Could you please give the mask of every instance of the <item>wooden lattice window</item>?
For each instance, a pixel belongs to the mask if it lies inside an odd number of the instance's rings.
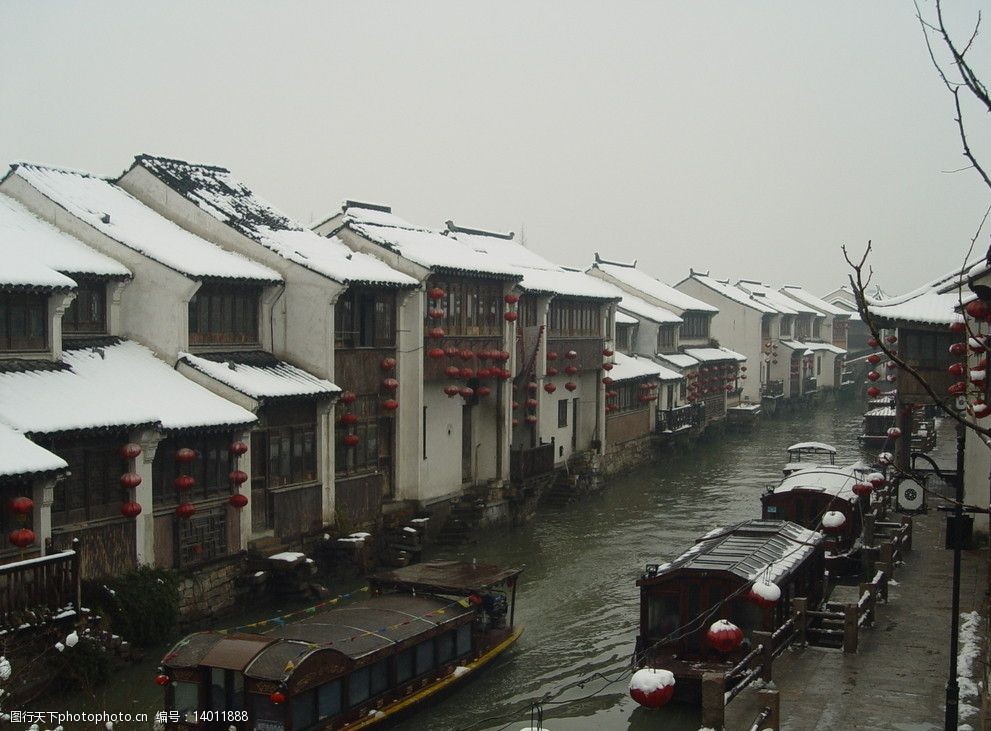
[[[11,351],[16,352],[45,350],[48,343],[48,295],[7,292],[0,294],[0,351]]]
[[[254,345],[259,343],[259,310],[260,288],[212,283],[204,283],[190,301],[188,308],[189,345]]]
[[[188,519],[177,519],[174,523],[176,527],[176,567],[181,568],[190,567],[227,555],[226,515],[224,509],[200,512]]]
[[[106,309],[107,290],[106,285],[103,281],[76,277],[78,286],[76,296],[64,313],[62,320],[62,330],[65,335],[78,334],[82,335],[107,334]]]

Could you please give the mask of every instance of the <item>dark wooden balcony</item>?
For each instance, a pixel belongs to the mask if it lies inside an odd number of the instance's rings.
[[[681,406],[666,410],[659,410],[656,429],[662,433],[672,433],[696,428],[701,425],[704,415],[704,407],[702,403],[695,403]]]
[[[81,594],[81,580],[79,542],[73,540],[73,549],[41,557],[0,565],[0,627],[9,629],[39,618],[50,619],[67,609],[80,610]]]
[[[781,380],[774,380],[772,381],[768,381],[761,386],[761,394],[762,398],[779,398],[783,396],[784,390],[784,382]]]
[[[529,479],[552,473],[554,469],[554,444],[550,443],[527,449],[513,449],[510,453],[510,478],[512,482],[520,484]]]

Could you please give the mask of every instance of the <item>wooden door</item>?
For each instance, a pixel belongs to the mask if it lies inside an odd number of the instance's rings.
[[[266,433],[262,431],[253,431],[251,435],[251,490],[252,532],[259,532],[271,528],[270,513],[268,509],[267,470],[267,453],[268,447]]]
[[[473,480],[472,464],[473,448],[472,421],[472,409],[470,405],[463,405],[462,410],[462,483],[471,483]]]

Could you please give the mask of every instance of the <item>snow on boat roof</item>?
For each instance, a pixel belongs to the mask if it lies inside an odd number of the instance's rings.
[[[336,385],[262,351],[236,352],[199,356],[184,352],[179,352],[179,359],[196,370],[252,398],[262,400],[271,398],[326,395],[340,392],[340,388]]]
[[[846,350],[830,343],[820,342],[808,342],[806,345],[808,350],[814,351],[827,351],[836,354],[846,354]]]
[[[596,253],[596,259],[592,266],[627,284],[632,288],[667,305],[683,311],[695,311],[717,313],[719,308],[678,290],[671,286],[658,280],[636,267],[636,262],[629,264],[608,261],[601,259]]]
[[[225,250],[187,231],[162,216],[108,180],[83,173],[32,164],[21,163],[11,167],[11,171],[78,218],[119,243],[190,278],[236,279],[268,283],[283,281],[277,272],[246,257]]]
[[[448,221],[448,235],[476,251],[487,255],[523,277],[517,286],[527,291],[606,300],[615,299],[619,296],[605,282],[581,272],[566,269],[546,259],[532,250],[512,240],[514,234],[498,234],[459,227]]]
[[[126,279],[132,273],[121,264],[89,247],[33,214],[22,204],[4,194],[0,194],[0,261],[4,261],[0,273],[0,285],[21,285],[57,288],[76,287],[76,283],[66,274],[82,274]]]
[[[795,443],[786,449],[787,452],[800,451],[815,451],[824,452],[832,454],[836,454],[836,448],[831,445],[822,442],[812,441]]]
[[[360,223],[350,223],[351,230],[425,268],[473,273],[511,279],[521,278],[514,268],[483,252],[479,252],[454,238],[437,231]]]
[[[972,263],[939,277],[912,291],[896,297],[876,298],[868,298],[868,309],[871,314],[892,322],[910,322],[933,325],[947,325],[963,320],[957,311],[961,304],[966,304],[977,296],[964,287],[966,273],[976,265]]]
[[[50,472],[67,469],[68,465],[66,461],[33,442],[19,432],[0,422],[0,478]]]
[[[657,377],[660,373],[660,366],[648,358],[629,355],[616,351],[614,355],[614,367],[609,374],[614,381],[621,381],[644,377]]]
[[[636,324],[640,321],[638,319],[621,311],[617,310],[615,314],[615,320],[616,324],[631,325]]]
[[[863,415],[866,417],[895,417],[895,408],[891,406],[886,406],[869,410]]]
[[[797,470],[785,477],[774,490],[774,495],[800,489],[826,493],[838,498],[849,500],[854,500],[858,499],[852,488],[858,480],[853,467],[845,467],[826,465],[816,465]]]
[[[659,353],[655,355],[657,358],[670,363],[681,369],[690,368],[697,366],[699,362],[694,358],[688,355],[681,353],[663,354]]]
[[[269,202],[256,194],[225,168],[147,155],[138,155],[134,163],[143,167],[169,187],[184,196],[214,218],[284,258],[317,273],[342,283],[354,282],[404,286],[414,286],[417,281],[369,254],[353,251],[336,237],[325,238],[285,215]]]
[[[707,274],[692,271],[687,279],[693,279],[714,291],[733,301],[760,312],[774,314],[780,312],[767,303],[758,300],[742,289],[731,284],[726,280],[719,280]]]
[[[765,575],[768,581],[775,582],[785,577],[816,551],[823,539],[822,535],[791,522],[756,519],[708,532],[693,546],[657,571],[656,577],[678,570],[727,571],[746,581],[752,581]]]
[[[747,360],[746,356],[726,348],[685,348],[684,353],[701,362],[710,362],[726,360],[733,360],[742,362]]]
[[[748,292],[754,297],[764,302],[782,314],[809,314],[821,316],[823,314],[808,306],[777,291],[770,286],[758,281],[741,279],[737,284],[738,287]]]
[[[837,317],[848,317],[850,312],[826,301],[812,294],[800,286],[794,285],[786,285],[780,289],[781,293],[824,314],[828,314]]]
[[[167,430],[247,424],[256,420],[254,415],[184,377],[142,345],[129,341],[110,339],[106,345],[85,347],[63,351],[62,368],[26,369],[0,373],[0,420],[24,433],[43,433],[156,424]]]

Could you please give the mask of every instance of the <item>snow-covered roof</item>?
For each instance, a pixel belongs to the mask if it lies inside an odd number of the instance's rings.
[[[52,433],[64,431],[136,426],[154,424],[166,430],[248,424],[256,420],[254,415],[184,377],[142,345],[133,342],[111,340],[107,345],[65,350],[60,368],[21,369],[0,373],[0,421],[24,433]]]
[[[139,253],[193,279],[215,278],[244,280],[269,283],[283,280],[277,272],[245,257],[225,250],[183,229],[151,209],[119,187],[104,179],[83,173],[56,168],[24,163],[12,166],[11,173],[20,177],[48,198],[100,232]]]
[[[707,274],[692,271],[688,278],[696,281],[713,291],[733,301],[762,313],[775,314],[779,312],[766,302],[759,301],[749,293],[731,284],[726,280],[719,280]]]
[[[658,370],[658,379],[665,382],[676,381],[682,381],[685,377],[679,372],[666,367],[658,363],[656,367]]]
[[[477,252],[490,256],[501,265],[512,269],[523,278],[517,285],[522,289],[529,292],[609,300],[619,297],[605,282],[581,272],[567,269],[554,263],[527,247],[515,241],[513,234],[500,234],[456,226],[452,221],[447,221],[448,235]]]
[[[818,351],[827,351],[836,354],[846,354],[846,350],[830,343],[820,342],[807,342],[806,345],[808,350],[815,352]]]
[[[699,362],[694,358],[688,355],[681,353],[664,354],[658,353],[655,357],[671,364],[680,369],[691,368],[696,367]]]
[[[747,357],[737,352],[724,348],[685,348],[684,353],[701,362],[710,362],[728,360],[734,360],[740,362],[746,361]]]
[[[179,354],[180,360],[196,370],[256,400],[290,397],[327,395],[339,392],[338,386],[264,352],[253,351],[245,353],[234,352],[218,355],[210,354],[207,358],[183,352]]]
[[[858,481],[858,477],[854,468],[826,465],[816,465],[797,470],[785,477],[774,490],[775,494],[786,492],[799,489],[826,493],[845,500],[854,500],[858,499],[852,488]]]
[[[841,308],[824,300],[812,294],[800,286],[794,285],[786,285],[780,289],[780,292],[791,298],[824,314],[832,315],[838,317],[848,317],[850,314],[849,310]]]
[[[657,377],[660,372],[660,366],[647,357],[629,356],[617,351],[614,355],[614,368],[609,372],[609,376],[615,381],[621,381],[644,377]]]
[[[894,323],[914,323],[930,325],[948,325],[961,319],[957,311],[961,304],[966,304],[977,296],[965,286],[961,286],[961,278],[965,280],[967,272],[973,268],[975,264],[969,264],[944,275],[918,288],[898,297],[868,298],[867,302],[869,312],[876,317]]]
[[[637,318],[617,310],[615,314],[615,320],[616,324],[631,325],[637,324],[639,321]]]
[[[596,259],[592,266],[622,282],[630,288],[648,296],[678,310],[717,313],[719,308],[678,290],[656,279],[636,267],[636,262],[628,264],[603,260],[596,253]]]
[[[269,202],[257,195],[225,168],[147,155],[138,155],[134,163],[143,167],[169,187],[185,197],[211,216],[286,259],[338,282],[414,286],[417,281],[369,254],[353,251],[336,237],[325,238],[285,215]]]
[[[429,231],[430,229],[409,222],[393,213],[391,207],[381,205],[349,200],[342,202],[342,220],[347,223],[368,224],[383,226],[387,226],[417,230]]]
[[[821,313],[808,306],[781,293],[768,285],[752,280],[741,280],[737,283],[737,287],[749,293],[757,300],[771,307],[782,314],[804,314],[821,315]]]
[[[782,338],[779,342],[786,347],[792,350],[798,350],[803,352],[803,353],[810,350],[810,344],[788,338]]]
[[[871,409],[865,412],[864,417],[895,417],[895,408],[891,406],[883,406],[877,408]]]
[[[27,437],[4,424],[0,423],[0,478],[11,477],[56,471],[65,469],[69,466],[63,459],[31,441]]]
[[[659,324],[682,324],[683,319],[668,309],[661,307],[617,287],[609,282],[590,277],[608,288],[617,297],[621,297],[616,307],[624,309],[639,318],[643,318]]]
[[[20,203],[4,194],[0,194],[0,261],[4,262],[0,270],[0,286],[26,286],[52,288],[75,288],[76,284],[68,275],[75,274],[120,278],[131,276],[129,270],[119,263],[93,250],[78,240],[37,217]]]
[[[521,278],[514,266],[506,264],[484,252],[479,252],[470,246],[440,232],[417,228],[404,228],[361,223],[349,223],[350,229],[374,242],[425,268],[443,271],[464,272],[513,279]]]

